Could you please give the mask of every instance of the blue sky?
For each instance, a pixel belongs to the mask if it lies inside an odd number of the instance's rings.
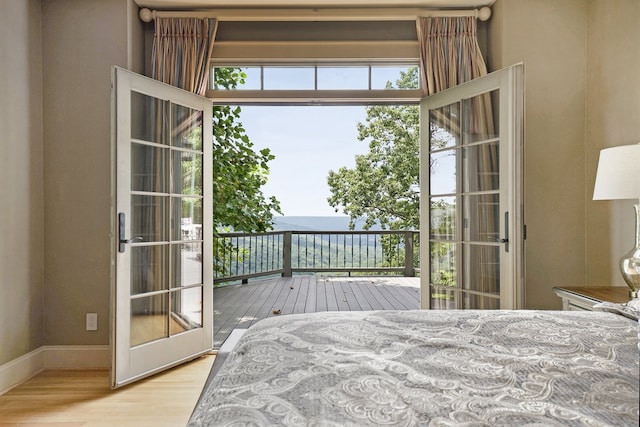
[[[242,106],[241,120],[256,149],[270,148],[276,159],[270,163],[270,180],[263,190],[266,196],[276,196],[281,203],[283,214],[289,216],[329,216],[344,215],[343,211],[337,212],[326,202],[330,193],[327,183],[327,176],[330,170],[336,170],[343,166],[354,167],[356,154],[368,153],[368,142],[357,140],[357,123],[366,121],[366,106]],[[262,81],[259,67],[243,68],[248,77],[242,89],[259,90],[263,84],[265,89],[313,89],[316,81],[318,89],[366,89],[370,86],[375,89],[384,89],[388,81],[395,82],[400,76],[400,72],[416,65],[380,65],[371,67],[371,76],[367,66],[357,67],[318,67],[316,77],[314,67],[265,67]]]
[[[357,122],[365,122],[366,106],[242,106],[241,120],[255,149],[269,148],[276,157],[270,164],[270,180],[263,190],[266,196],[276,196],[281,203],[283,214],[289,216],[327,216],[344,215],[340,210],[337,214],[327,201],[330,193],[327,183],[328,172],[344,166],[351,167],[355,166],[355,155],[368,152],[368,143],[357,139]]]

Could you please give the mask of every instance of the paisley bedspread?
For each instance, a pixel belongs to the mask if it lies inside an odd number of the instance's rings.
[[[336,312],[281,316],[260,321],[246,332],[201,396],[189,422],[189,426],[267,426],[276,425],[299,426],[462,426],[608,426],[639,425],[639,355],[637,322],[612,313],[559,311],[469,311],[406,311]]]

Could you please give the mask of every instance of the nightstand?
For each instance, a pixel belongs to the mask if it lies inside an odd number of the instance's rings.
[[[553,290],[562,300],[563,310],[576,310],[591,311],[594,305],[602,302],[625,303],[630,300],[629,287],[613,286],[604,286],[590,287],[582,286],[580,287],[554,287]]]

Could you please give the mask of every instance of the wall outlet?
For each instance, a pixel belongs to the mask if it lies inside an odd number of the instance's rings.
[[[98,329],[98,322],[97,313],[86,313],[86,330],[89,331],[94,331]]]

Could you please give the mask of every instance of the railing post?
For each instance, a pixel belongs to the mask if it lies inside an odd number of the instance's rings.
[[[415,277],[415,271],[413,266],[414,262],[414,254],[413,235],[413,231],[404,231],[405,256],[404,275],[406,277]]]
[[[283,277],[292,277],[292,264],[291,260],[292,248],[292,235],[291,231],[285,231],[283,234],[283,268],[284,270],[282,274]]]

